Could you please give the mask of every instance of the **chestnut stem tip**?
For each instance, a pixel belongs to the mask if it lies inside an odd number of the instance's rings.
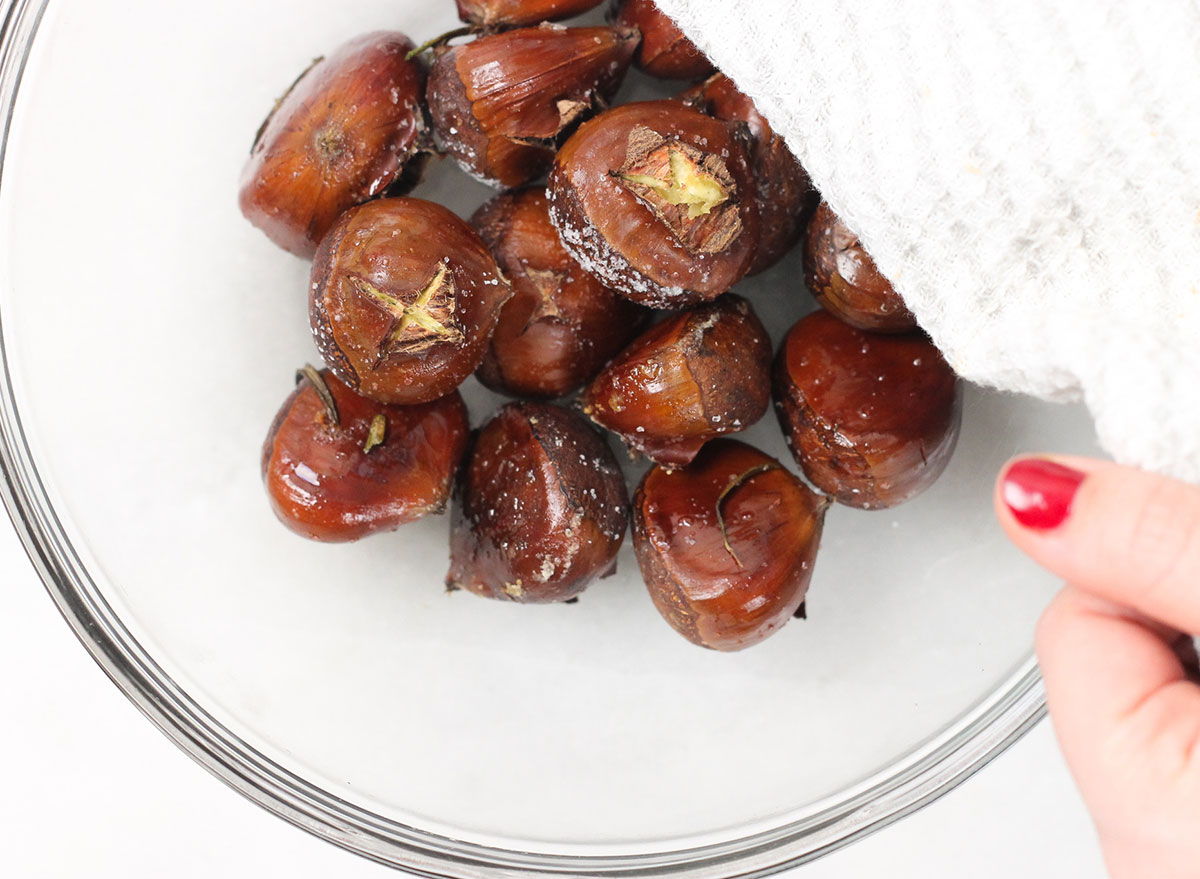
[[[463,26],[446,32],[410,50],[405,56],[405,60],[409,61],[429,50],[440,46],[457,37],[469,35],[476,32],[477,28],[473,26]]]
[[[336,402],[328,386],[320,372],[310,364],[305,364],[302,368],[298,369],[295,374],[297,384],[304,380],[308,381],[324,405],[329,422],[335,426],[340,425],[340,417]]]

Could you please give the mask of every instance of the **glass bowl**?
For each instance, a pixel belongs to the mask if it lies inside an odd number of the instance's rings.
[[[892,512],[830,511],[808,603],[809,614],[757,648],[729,656],[696,649],[671,631],[652,608],[627,545],[617,575],[594,586],[577,606],[522,607],[443,593],[447,520],[441,516],[350,546],[309,545],[275,522],[259,484],[259,445],[298,365],[316,358],[306,316],[307,265],[275,248],[237,214],[235,184],[254,131],[275,97],[309,60],[363,30],[397,27],[420,39],[454,26],[452,4],[364,0],[350,4],[229,0],[177,5],[149,0],[13,0],[1,3],[0,94],[6,122],[0,171],[0,327],[4,373],[0,401],[4,500],[47,587],[80,640],[129,698],[179,746],[238,791],[293,823],[363,855],[422,874],[455,877],[568,875],[728,877],[765,874],[831,851],[937,798],[1002,750],[1040,717],[1042,693],[1030,650],[1033,621],[1055,585],[1006,545],[990,514],[990,485],[1002,460],[1021,449],[1091,451],[1093,434],[1083,412],[969,387],[961,446],[946,475],[926,495]],[[741,287],[778,338],[811,305],[796,256]],[[467,214],[490,192],[442,162],[416,192]],[[746,438],[787,461],[779,430],[768,416]],[[500,401],[471,380],[464,390],[476,424]],[[626,94],[662,94],[662,88],[634,75]]]

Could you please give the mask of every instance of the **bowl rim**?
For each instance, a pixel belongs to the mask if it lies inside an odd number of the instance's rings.
[[[311,784],[240,739],[182,690],[123,625],[75,550],[43,485],[24,431],[13,388],[3,318],[0,314],[0,496],[29,558],[55,604],[85,649],[126,697],[172,741],[207,770],[253,802],[306,831],[369,859],[424,876],[468,879],[578,875],[628,877],[669,873],[690,879],[766,876],[818,858],[883,828],[943,796],[1005,750],[1039,721],[1045,712],[1042,678],[1031,654],[1009,678],[964,716],[900,760],[848,790],[835,802],[797,821],[735,840],[692,848],[635,855],[581,856],[514,851],[455,840],[385,819]],[[4,192],[4,161],[23,72],[50,0],[0,0],[0,198]]]

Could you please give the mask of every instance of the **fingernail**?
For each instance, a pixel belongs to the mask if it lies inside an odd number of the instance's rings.
[[[1076,493],[1085,476],[1082,472],[1048,460],[1032,458],[1017,461],[1005,473],[1002,484],[1002,498],[1016,520],[1024,527],[1036,530],[1049,530],[1059,527],[1068,517]]]

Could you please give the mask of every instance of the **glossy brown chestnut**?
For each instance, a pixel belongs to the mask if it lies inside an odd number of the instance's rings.
[[[458,15],[462,21],[487,29],[533,25],[546,21],[556,21],[581,14],[599,5],[603,0],[457,0]]]
[[[549,404],[522,402],[507,404],[478,432],[454,495],[450,568],[446,585],[487,597],[527,603],[561,602],[574,598],[596,579],[615,572],[616,559],[628,522],[628,495],[622,473],[605,441],[578,415]]]
[[[313,264],[310,297],[310,321],[318,349],[336,375],[359,393],[385,403],[408,404],[427,402],[451,392],[478,367],[511,289],[486,246],[468,224],[440,205],[411,197],[372,201],[345,213],[322,243]]]
[[[673,628],[693,643],[716,650],[735,651],[760,642],[788,622],[805,601],[829,500],[815,493],[770,456],[735,440],[715,440],[704,448],[694,462],[683,470],[667,471],[657,467],[647,473],[634,496],[633,544],[644,580],[656,607]]]
[[[353,541],[372,533],[391,530],[430,513],[441,512],[449,497],[455,473],[467,446],[469,429],[466,408],[457,392],[430,403],[405,407],[381,405],[353,392],[327,370],[310,370],[277,413],[262,450],[262,473],[274,512],[287,527],[308,538],[330,542]]]
[[[751,136],[750,161],[755,180],[761,232],[758,248],[748,274],[754,275],[777,263],[797,241],[801,235],[803,215],[815,204],[818,197],[806,172],[781,137],[776,135],[768,122],[757,110],[753,101],[739,90],[726,75],[719,73],[681,95],[685,103],[724,121],[745,124]]]
[[[580,398],[584,413],[598,424],[618,434],[631,447],[663,466],[676,467],[689,463],[705,443],[717,436],[746,429],[766,413],[770,396],[771,345],[766,330],[745,300],[730,293],[714,302],[671,317],[648,330],[599,374]]]
[[[889,281],[880,274],[873,260],[857,238],[833,212],[827,203],[821,202],[810,221],[805,238],[804,255],[805,280],[809,289],[823,307],[846,322],[856,327],[877,332],[905,332],[916,328],[916,321]]]
[[[743,144],[731,126],[675,101],[658,101],[621,105],[583,124],[559,151],[549,182],[551,216],[568,251],[593,274],[634,301],[658,308],[681,308],[720,296],[747,273],[759,240],[759,223],[754,183]]]
[[[566,395],[594,377],[604,365],[638,334],[649,313],[603,285],[584,270],[563,248],[549,218],[546,192],[540,187],[499,195],[477,210],[472,221],[513,287],[514,297],[504,306],[495,333],[476,376],[491,389],[519,396],[549,398]]]
[[[486,36],[439,52],[430,73],[427,96],[437,142],[468,172],[492,184],[508,188],[519,186],[539,178],[550,168],[561,134],[609,102],[624,77],[638,40],[637,30],[622,28],[568,28],[550,24]]]
[[[708,59],[679,29],[672,19],[665,15],[652,0],[616,0],[612,17],[618,25],[637,27],[643,34],[643,40],[635,57],[635,66],[651,76],[667,79],[699,79],[713,72],[714,66]]]
[[[428,136],[422,104],[426,78],[420,65],[405,58],[413,46],[404,34],[378,31],[354,39],[308,69],[283,96],[261,127],[241,176],[239,203],[243,214],[278,245],[299,256],[308,258],[344,210],[384,194],[402,194],[418,180],[428,152]]]
[[[801,319],[789,332],[776,360],[774,374],[775,404],[780,423],[793,454],[811,483],[845,504],[864,509],[880,509],[903,503],[928,488],[947,467],[957,441],[961,420],[961,394],[958,379],[939,352],[923,334],[880,335],[854,328],[822,310]]]

